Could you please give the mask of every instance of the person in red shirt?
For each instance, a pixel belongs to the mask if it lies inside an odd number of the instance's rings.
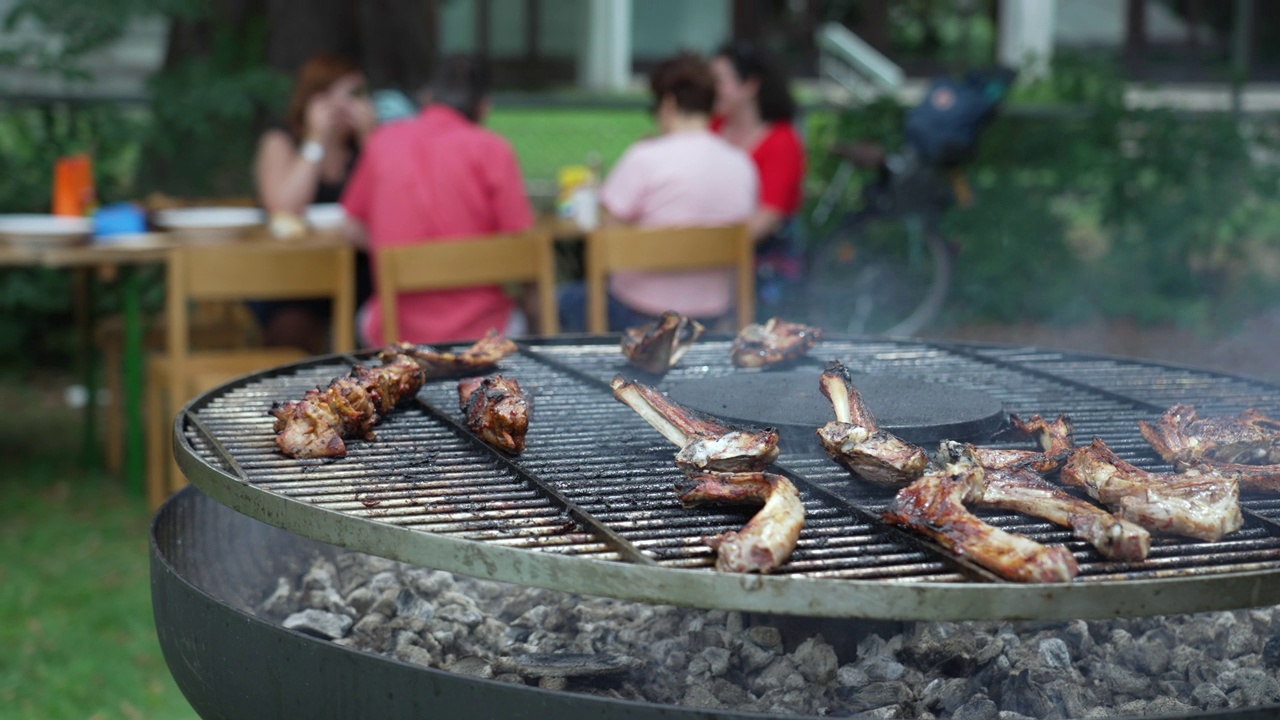
[[[805,168],[805,150],[794,125],[796,104],[790,92],[787,78],[773,61],[748,42],[734,42],[723,47],[712,57],[711,68],[716,81],[716,115],[711,128],[729,142],[750,154],[757,167],[760,183],[759,205],[749,224],[757,243],[759,303],[762,313],[769,313],[778,305],[784,283],[798,278],[801,270],[794,234],[794,217],[802,205]]]
[[[507,140],[481,127],[490,106],[488,68],[483,62],[462,55],[444,59],[424,98],[425,109],[415,118],[381,126],[368,139],[341,201],[349,217],[358,223],[357,242],[366,241],[374,262],[375,288],[378,251],[382,248],[528,230],[535,222],[515,153]],[[498,285],[400,294],[401,339],[418,344],[473,340],[493,328],[510,333],[518,316],[515,303]],[[359,327],[363,342],[376,345],[384,342],[381,308],[376,293],[360,308]]]

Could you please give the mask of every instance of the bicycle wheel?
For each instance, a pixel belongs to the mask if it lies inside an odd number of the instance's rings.
[[[810,254],[805,295],[809,322],[832,331],[856,335],[913,336],[929,324],[944,306],[950,288],[953,266],[948,244],[939,232],[913,216],[862,216],[848,221]]]

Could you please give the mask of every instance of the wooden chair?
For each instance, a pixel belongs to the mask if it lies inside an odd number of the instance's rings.
[[[113,315],[100,320],[95,324],[94,341],[102,363],[102,373],[110,404],[105,410],[103,443],[107,468],[114,473],[120,471],[124,463],[125,423],[123,404],[122,359],[124,352],[124,324],[122,315]],[[193,350],[238,349],[261,347],[260,331],[252,314],[243,303],[204,302],[195,304],[189,315]],[[166,346],[164,318],[157,316],[144,327],[144,347],[150,352],[163,352]]]
[[[376,284],[382,312],[384,338],[387,343],[398,342],[402,336],[397,301],[398,293],[534,281],[538,300],[538,331],[544,335],[554,335],[559,331],[554,244],[550,234],[537,229],[522,233],[494,235],[381,249],[377,253],[378,270]]]
[[[682,227],[660,228],[612,227],[599,229],[588,235],[586,252],[587,330],[594,333],[607,332],[607,277],[615,271],[626,270],[653,272],[670,272],[724,268],[732,268],[735,279],[736,330],[755,320],[755,291],[754,247],[746,225],[720,227]]]
[[[150,506],[157,507],[169,494],[186,484],[172,460],[170,430],[177,414],[190,398],[233,377],[307,357],[307,352],[291,348],[267,348],[200,351],[192,347],[190,308],[201,301],[266,300],[325,298],[332,300],[331,341],[335,352],[349,352],[355,348],[353,322],[355,312],[354,249],[342,244],[312,246],[261,241],[182,245],[172,251],[168,264],[166,310],[166,351],[147,359],[147,490]]]

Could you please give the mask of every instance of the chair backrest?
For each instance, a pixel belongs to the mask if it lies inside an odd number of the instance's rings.
[[[729,268],[735,271],[735,304],[738,329],[755,320],[755,295],[754,247],[748,228],[742,224],[718,227],[637,228],[624,226],[603,228],[589,234],[586,248],[587,327],[590,332],[607,332],[607,277],[617,270],[651,271],[655,272]]]
[[[241,242],[190,243],[172,249],[168,265],[167,334],[168,351],[172,362],[179,363],[189,352],[189,303],[199,301],[272,300],[318,298],[333,302],[331,325],[334,352],[348,352],[354,349],[355,281],[354,250],[344,243],[307,244],[267,241],[245,241]]]
[[[487,235],[379,249],[376,253],[377,271],[376,285],[382,312],[384,342],[397,342],[402,338],[397,299],[399,293],[524,282],[534,282],[538,299],[539,333],[553,336],[558,330],[554,241],[549,233],[537,229],[521,233]]]

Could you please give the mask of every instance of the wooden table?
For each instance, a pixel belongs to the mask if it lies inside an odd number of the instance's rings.
[[[143,308],[142,299],[144,289],[138,271],[142,266],[166,264],[171,253],[187,241],[182,234],[150,233],[130,240],[58,247],[46,247],[0,243],[0,266],[63,268],[96,271],[99,276],[120,284],[124,330],[121,364],[123,396],[120,400],[124,413],[125,441],[123,469],[126,487],[141,494],[145,479],[145,428],[142,408],[145,365]],[[315,231],[293,239],[274,239],[262,227],[236,237],[200,240],[205,243],[270,242],[283,247],[309,247],[346,243],[343,233],[333,231]],[[93,456],[97,451],[94,387],[92,376],[89,381],[90,396],[86,411],[83,439],[86,455]]]

